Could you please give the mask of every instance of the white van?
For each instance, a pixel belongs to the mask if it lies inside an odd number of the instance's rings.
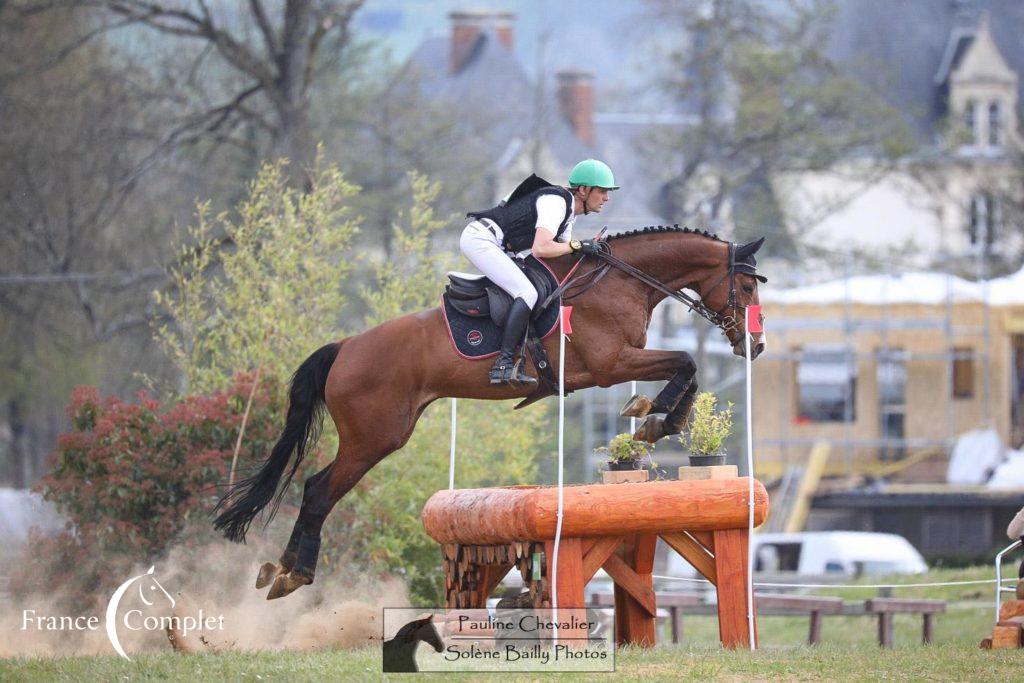
[[[769,574],[792,574],[808,576],[838,576],[853,577],[865,575],[908,574],[925,573],[928,568],[920,553],[903,537],[887,533],[840,531],[754,534],[754,568],[756,573]],[[667,569],[668,576],[691,577],[697,573],[678,553],[670,552]]]

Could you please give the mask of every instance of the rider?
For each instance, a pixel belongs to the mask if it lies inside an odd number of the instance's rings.
[[[598,247],[593,240],[571,240],[572,227],[576,216],[600,211],[609,198],[609,192],[617,189],[611,169],[598,159],[587,159],[577,164],[570,173],[568,188],[548,184],[534,175],[510,195],[511,200],[488,210],[467,214],[474,219],[464,230],[460,242],[460,250],[476,268],[511,295],[513,303],[505,323],[500,352],[489,374],[491,384],[536,384],[537,380],[525,374],[515,359],[516,346],[525,336],[533,308],[539,296],[528,279],[511,258],[531,253],[538,258],[553,258],[577,252],[587,255],[597,253]],[[524,193],[520,192],[531,187],[531,182],[538,188]]]

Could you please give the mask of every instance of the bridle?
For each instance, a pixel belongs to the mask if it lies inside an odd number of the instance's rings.
[[[682,303],[722,331],[726,338],[739,327],[738,304],[736,288],[736,263],[735,258],[736,244],[728,242],[728,269],[699,299],[691,296],[680,290],[673,290],[654,277],[614,256],[608,241],[600,241],[603,250],[596,257],[605,263],[595,269],[567,280],[561,285],[542,303],[544,308],[556,297],[573,288],[578,290],[564,296],[563,299],[570,300],[579,296],[593,287],[614,267],[649,286]],[[717,310],[709,308],[703,300],[725,282],[727,277],[729,285],[729,294],[726,303]],[[580,261],[586,260],[586,255]]]

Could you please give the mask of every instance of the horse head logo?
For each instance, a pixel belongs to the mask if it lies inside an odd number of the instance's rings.
[[[124,582],[116,589],[107,605],[105,620],[106,633],[115,651],[126,660],[131,661],[120,643],[116,626],[116,620],[118,608],[122,599],[132,586],[137,584],[139,597],[143,604],[151,607],[163,596],[168,602],[171,609],[177,604],[170,594],[154,576],[155,564],[145,573],[131,578]]]
[[[418,644],[424,642],[431,646],[438,653],[442,652],[444,647],[443,642],[434,624],[432,615],[428,615],[404,625],[392,639],[383,643],[383,672],[417,672],[418,668],[415,660],[415,651]]]

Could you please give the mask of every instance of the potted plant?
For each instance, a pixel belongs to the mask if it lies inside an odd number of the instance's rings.
[[[643,458],[649,458],[653,445],[633,438],[632,434],[622,433],[613,438],[606,447],[595,448],[596,453],[608,454],[607,469],[611,471],[625,471],[645,469]]]
[[[725,465],[725,443],[732,430],[733,420],[731,401],[723,410],[717,410],[717,398],[712,392],[702,392],[697,395],[692,408],[687,432],[679,437],[680,442],[690,450],[690,466]]]

